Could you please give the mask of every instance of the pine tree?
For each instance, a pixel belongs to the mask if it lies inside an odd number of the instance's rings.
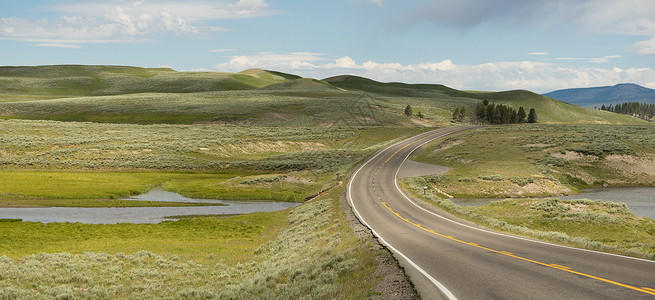
[[[496,108],[494,104],[493,103],[489,105],[488,104],[486,111],[486,115],[485,117],[488,123],[491,124],[495,124],[494,121],[495,120]]]
[[[474,115],[476,120],[474,121],[478,123],[483,123],[485,122],[486,114],[486,105],[482,104],[483,103],[478,103],[476,106]]]
[[[410,116],[413,114],[413,111],[410,105],[407,105],[404,111],[404,114],[409,117]]]
[[[460,108],[458,107],[456,107],[453,113],[453,116],[452,117],[454,121],[458,121],[458,118],[460,114]]]
[[[517,115],[517,123],[525,123],[526,119],[527,116],[523,107],[519,107],[519,109]]]
[[[512,109],[510,112],[510,123],[514,124],[518,123],[518,115],[516,110]]]
[[[457,122],[463,122],[466,117],[467,112],[466,111],[466,107],[464,106],[460,106],[462,107],[457,107],[453,113],[453,120]]]
[[[534,108],[531,108],[528,115],[528,123],[537,123],[537,116],[536,112]]]

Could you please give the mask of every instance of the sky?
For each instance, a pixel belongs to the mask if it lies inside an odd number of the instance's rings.
[[[144,67],[169,67],[179,71],[206,71],[237,72],[252,68],[268,69],[319,79],[346,74],[358,75],[385,82],[436,83],[459,89],[493,91],[523,89],[544,93],[559,89],[634,83],[655,89],[655,1],[651,0],[313,0],[76,0],[3,0],[0,4],[0,66],[70,64],[101,65],[124,65]]]

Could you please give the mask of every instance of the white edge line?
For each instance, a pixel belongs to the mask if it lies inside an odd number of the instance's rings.
[[[415,206],[426,212],[443,219],[462,226],[484,232],[493,234],[517,239],[541,244],[582,251],[611,256],[630,259],[652,263],[655,263],[655,261],[639,258],[615,254],[580,248],[573,247],[537,240],[514,235],[507,234],[472,226],[447,218],[424,208],[420,206],[409,198],[398,185],[398,178],[397,180],[398,173],[404,163],[411,155],[411,154],[422,146],[435,140],[446,136],[438,136],[440,137],[435,137],[417,146],[408,154],[400,165],[395,175],[395,185],[397,189],[403,196],[406,199]]]
[[[422,274],[431,282],[446,296],[451,300],[457,300],[457,298],[442,284],[430,275],[424,270],[409,258],[401,252],[395,248],[388,242],[381,237],[364,219],[360,214],[356,208],[351,194],[352,190],[352,184],[355,178],[359,171],[371,161],[384,152],[388,149],[394,146],[399,143],[394,144],[382,150],[359,167],[355,173],[351,177],[351,179],[348,185],[348,196],[352,208],[359,219],[365,226],[369,228],[374,235],[387,247],[407,261],[413,267]],[[398,143],[404,142],[404,140]]]

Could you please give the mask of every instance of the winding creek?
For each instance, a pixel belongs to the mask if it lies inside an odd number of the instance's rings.
[[[48,223],[53,222],[74,222],[94,224],[140,223],[159,223],[166,220],[177,220],[173,216],[210,215],[222,215],[277,211],[296,206],[301,203],[289,202],[249,201],[230,201],[206,199],[196,199],[185,197],[179,194],[165,191],[160,188],[155,188],[147,193],[120,200],[156,201],[215,204],[217,206],[167,207],[131,207],[109,208],[85,208],[63,207],[37,208],[0,208],[0,219],[20,219],[27,221]],[[587,199],[627,203],[626,204],[636,216],[655,219],[655,187],[638,187],[634,188],[612,188],[590,189],[577,195],[558,197],[563,200],[580,199]],[[415,162],[408,159],[403,165],[398,174],[398,178],[439,174],[449,171],[447,167]],[[458,205],[479,206],[503,199],[460,199],[454,198],[453,202]]]
[[[177,220],[173,216],[208,215],[222,215],[277,211],[296,206],[301,203],[289,202],[249,201],[231,201],[204,199],[194,199],[185,197],[179,194],[165,191],[161,189],[154,189],[147,193],[120,200],[160,201],[194,203],[216,203],[218,206],[165,207],[135,207],[101,208],[50,207],[42,208],[0,208],[0,219],[20,219],[24,221],[48,223],[53,222],[63,222],[95,224],[141,223],[159,223],[166,220]]]

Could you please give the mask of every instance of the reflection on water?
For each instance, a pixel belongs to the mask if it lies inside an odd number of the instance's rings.
[[[21,219],[25,221],[48,223],[53,222],[63,222],[97,224],[135,223],[159,223],[165,220],[172,220],[166,216],[213,215],[242,214],[256,212],[267,212],[281,210],[299,205],[299,203],[289,202],[245,201],[229,201],[206,199],[196,199],[188,198],[178,194],[164,191],[160,189],[155,189],[145,194],[128,198],[123,200],[158,201],[197,203],[215,203],[223,206],[174,207],[131,207],[109,208],[86,208],[64,207],[36,208],[0,208],[0,219]]]
[[[631,209],[634,215],[641,217],[646,217],[655,219],[655,187],[640,187],[638,188],[604,188],[583,190],[583,193],[577,195],[558,197],[563,200],[586,199],[607,201],[616,202],[623,202]],[[469,206],[479,206],[486,205],[494,201],[502,200],[504,199],[451,199],[455,204]]]

